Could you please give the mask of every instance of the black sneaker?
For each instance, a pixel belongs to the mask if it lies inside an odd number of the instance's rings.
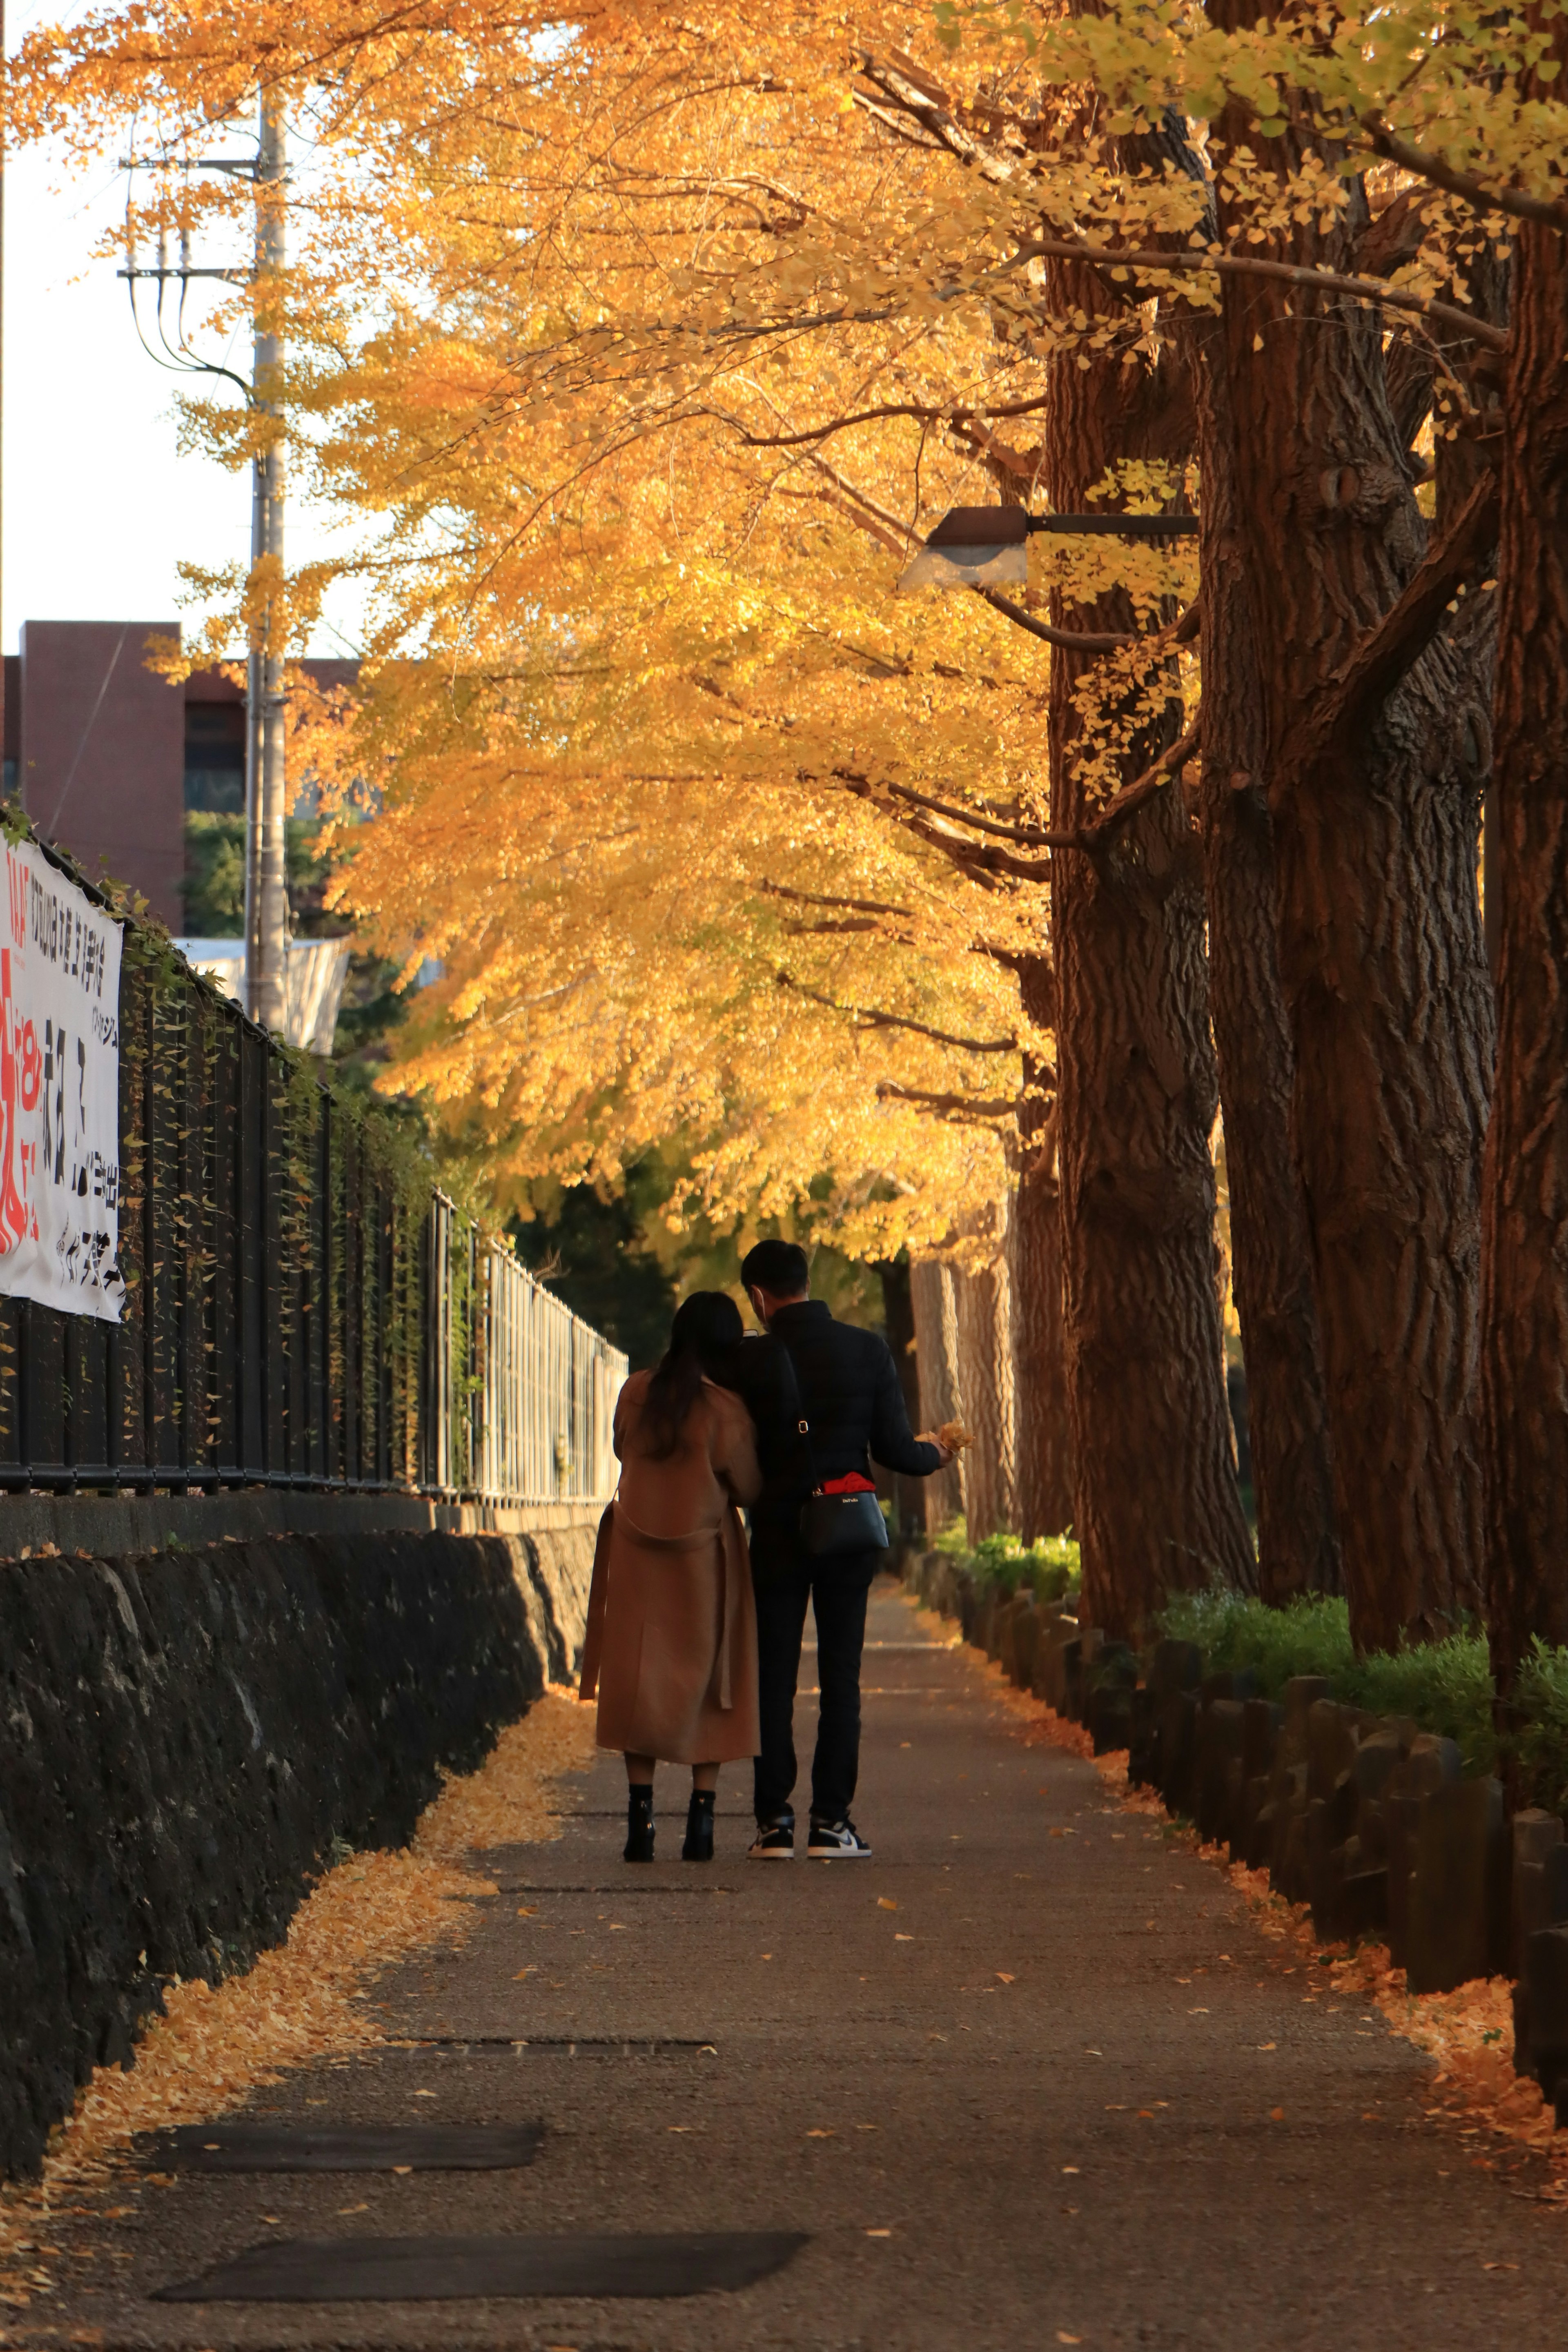
[[[787,1860],[795,1858],[795,1822],[793,1814],[785,1814],[767,1822],[759,1822],[756,1837],[749,1851],[749,1858],[762,1860]]]
[[[811,1823],[807,1851],[808,1858],[834,1859],[838,1858],[869,1858],[873,1851],[847,1817],[837,1823],[819,1822],[814,1818]]]

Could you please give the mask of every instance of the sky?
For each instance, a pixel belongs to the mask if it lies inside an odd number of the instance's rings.
[[[34,152],[10,158],[5,169],[3,643],[13,653],[25,619],[174,620],[182,617],[180,561],[215,566],[249,557],[250,478],[177,450],[178,382],[142,351],[132,323],[127,288],[111,258],[92,258],[102,232],[123,220],[126,182],[111,154],[89,175],[67,179],[57,163]],[[326,553],[331,541],[322,520],[294,501],[286,525],[286,561],[295,564]],[[354,614],[346,600],[318,632],[310,650],[325,656],[352,653]],[[248,370],[247,343],[226,353],[215,340],[210,355]],[[225,147],[242,153],[247,143],[236,135]]]

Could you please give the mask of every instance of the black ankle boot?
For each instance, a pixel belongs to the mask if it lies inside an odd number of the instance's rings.
[[[714,1853],[715,1791],[693,1790],[689,1801],[682,1859],[693,1862],[711,1862]]]
[[[651,1784],[628,1784],[628,1807],[627,1837],[623,1858],[628,1863],[652,1863],[655,1857],[655,1827],[653,1818],[653,1788]]]

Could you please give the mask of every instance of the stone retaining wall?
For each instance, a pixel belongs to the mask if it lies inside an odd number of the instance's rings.
[[[0,1563],[0,2175],[30,2172],[94,2064],[125,2059],[165,1979],[227,1975],[278,1940],[334,1841],[365,1847],[404,1843],[444,1770],[472,1769],[502,1727],[578,1663],[592,1560],[593,1525],[588,1522],[527,1535],[334,1531],[100,1557],[50,1555]]]
[[[1271,1886],[1292,1903],[1310,1904],[1315,1933],[1326,1942],[1369,1937],[1385,1944],[1414,1993],[1444,1992],[1473,1979],[1503,1974],[1514,1980],[1515,2066],[1536,2079],[1568,2126],[1568,1846],[1560,1817],[1533,1808],[1506,1818],[1500,1783],[1463,1775],[1458,1747],[1405,1717],[1378,1717],[1334,1701],[1325,1680],[1303,1675],[1287,1684],[1281,1703],[1259,1696],[1252,1672],[1210,1674],[1196,1645],[1164,1640],[1141,1659],[1127,1644],[1109,1643],[1063,1609],[973,1578],[951,1554],[931,1551],[908,1559],[905,1581],[1003,1666],[1012,1680],[1091,1732],[1096,1754],[1127,1749],[1131,1780],[1157,1789],[1169,1812],[1192,1819],[1207,1842],[1226,1846],[1233,1860],[1268,1870]]]

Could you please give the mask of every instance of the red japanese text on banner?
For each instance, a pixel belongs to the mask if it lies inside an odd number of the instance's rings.
[[[24,1297],[68,1312],[119,1322],[125,1295],[118,1248],[119,1167],[119,1027],[121,936],[120,925],[55,867],[33,844],[5,844],[5,897],[0,903],[0,1294]]]

